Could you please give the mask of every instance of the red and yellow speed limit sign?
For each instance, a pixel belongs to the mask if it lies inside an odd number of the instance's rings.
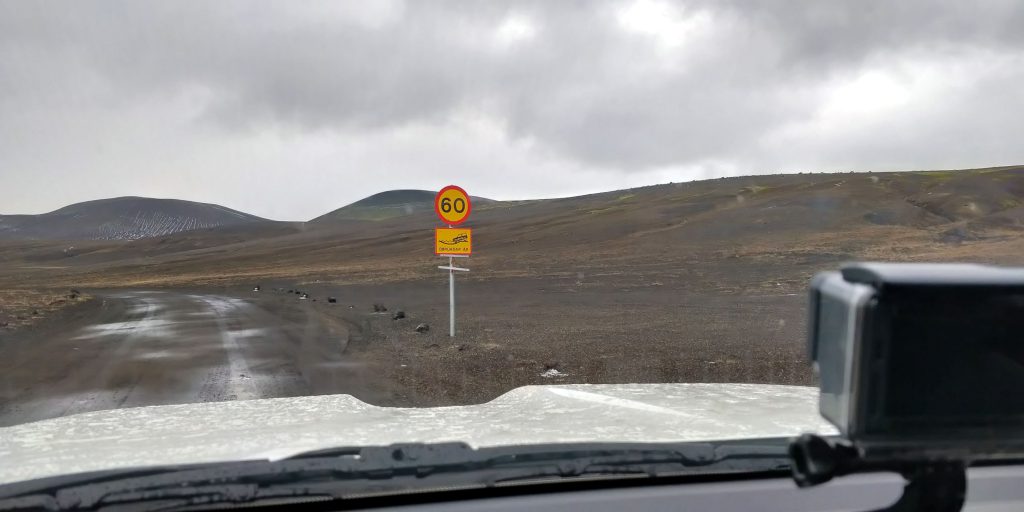
[[[467,220],[471,210],[470,196],[460,187],[454,185],[450,185],[441,189],[437,194],[435,198],[435,211],[442,222],[452,226],[461,224]]]

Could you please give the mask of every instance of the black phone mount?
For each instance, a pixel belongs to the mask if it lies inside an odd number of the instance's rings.
[[[898,472],[907,480],[901,498],[891,506],[876,512],[928,511],[933,512],[958,512],[962,509],[966,496],[966,462],[959,460],[921,460],[893,458],[866,459],[853,443],[845,439],[827,438],[811,434],[805,434],[791,441],[789,449],[794,480],[799,487],[811,487],[827,482],[835,477],[857,473],[876,472]]]

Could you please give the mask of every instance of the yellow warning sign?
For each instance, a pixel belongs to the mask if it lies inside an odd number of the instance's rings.
[[[435,228],[435,253],[438,255],[470,255],[472,252],[472,236],[470,228]]]

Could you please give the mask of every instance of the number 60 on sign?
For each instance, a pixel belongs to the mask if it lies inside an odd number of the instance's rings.
[[[451,226],[459,225],[467,220],[471,211],[471,204],[470,197],[461,187],[450,185],[440,190],[435,198],[435,210],[441,221]]]

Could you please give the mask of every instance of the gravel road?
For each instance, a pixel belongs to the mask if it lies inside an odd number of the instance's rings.
[[[364,388],[360,364],[348,361],[344,352],[350,335],[344,324],[327,321],[312,308],[266,309],[250,301],[220,295],[136,291],[99,294],[92,304],[67,318],[56,319],[45,327],[2,340],[4,357],[0,361],[0,427],[95,410],[140,406],[339,393],[373,394]]]

